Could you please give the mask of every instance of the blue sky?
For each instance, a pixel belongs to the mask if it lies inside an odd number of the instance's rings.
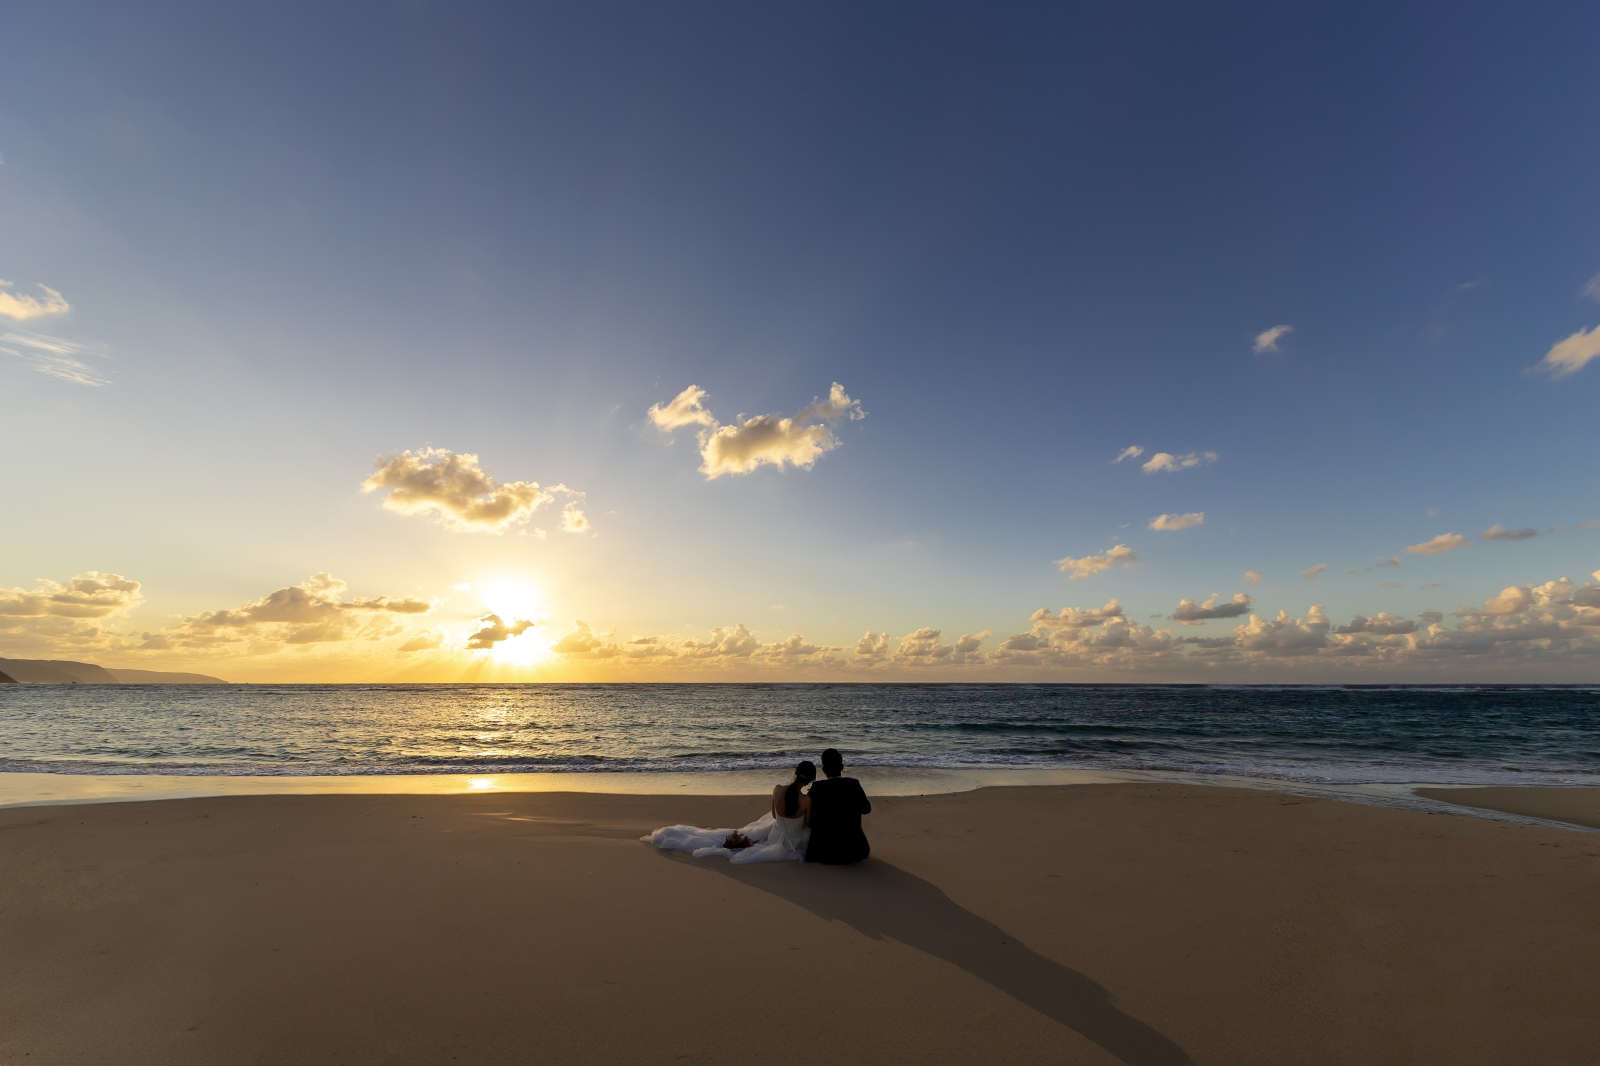
[[[1561,376],[1532,370],[1558,342],[1600,325],[1600,221],[1592,66],[1600,20],[1592,5],[1263,5],[1230,9],[949,5],[370,5],[241,11],[207,6],[11,6],[0,57],[0,272],[24,317],[0,317],[4,520],[0,523],[1,651],[253,677],[678,676],[674,671],[793,676],[903,669],[935,677],[1595,677],[1599,641],[1583,591],[1531,592],[1563,576],[1581,590],[1600,563],[1594,428],[1600,361]],[[705,477],[694,422],[665,433],[646,414],[694,384],[720,428],[742,415],[793,415],[838,382],[857,405],[810,464]],[[1064,646],[1029,616],[1118,600],[1125,625],[1224,642],[1248,614],[1182,627],[1170,615],[1215,593],[1263,618],[1331,619],[1321,642],[1258,657],[1244,645],[1167,647],[1124,658]],[[429,447],[474,455],[493,479],[571,488],[495,530],[360,488],[379,458]],[[1431,655],[1421,630],[1338,640],[1332,629],[1384,611],[1421,626],[1432,609],[1445,627],[1554,625]],[[1075,581],[1056,561],[1101,555],[1122,544],[1139,559]],[[717,647],[679,661],[625,654],[648,640]],[[273,615],[265,597],[304,585],[312,615]],[[1461,617],[1512,586],[1531,590],[1523,609]],[[65,589],[89,573],[119,575],[82,606]],[[1185,470],[1143,472],[1156,454],[1217,456]],[[490,614],[524,633],[468,647]],[[889,638],[884,662],[851,652],[866,631]],[[1436,555],[1404,551],[1451,532],[1472,542]],[[1031,632],[1056,644],[999,656],[1008,637]],[[785,658],[771,651],[791,632],[823,651]],[[382,596],[428,605],[400,612],[349,607]],[[1202,525],[1154,531],[1156,516],[1204,513]],[[1541,531],[1523,540],[1476,540],[1492,526]],[[918,652],[982,633],[977,652]],[[595,637],[549,651],[581,618]],[[568,503],[588,524],[560,529]]]

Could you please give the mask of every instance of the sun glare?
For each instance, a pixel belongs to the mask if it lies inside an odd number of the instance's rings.
[[[526,582],[507,580],[488,583],[478,595],[486,609],[500,618],[505,625],[514,626],[521,622],[538,622],[541,598],[537,589]],[[519,634],[496,642],[488,654],[497,663],[525,666],[534,664],[548,657],[549,637],[541,627],[535,626]]]

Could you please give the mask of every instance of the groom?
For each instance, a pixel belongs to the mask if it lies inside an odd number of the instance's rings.
[[[805,857],[807,862],[841,865],[859,862],[868,856],[870,847],[861,827],[861,815],[871,813],[871,805],[857,780],[841,776],[843,769],[842,755],[835,749],[829,748],[822,753],[821,760],[825,779],[811,785],[811,834]]]

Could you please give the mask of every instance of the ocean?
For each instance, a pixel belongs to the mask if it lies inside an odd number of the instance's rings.
[[[1303,784],[1600,784],[1600,686],[1292,686],[716,684],[710,685],[291,685],[173,686],[0,685],[0,771],[111,775],[359,775],[779,770],[833,745],[856,767],[1062,769],[1228,775]]]

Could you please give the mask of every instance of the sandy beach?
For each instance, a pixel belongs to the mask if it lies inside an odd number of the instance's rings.
[[[1451,803],[1600,829],[1600,788],[1508,787],[1424,788],[1415,790],[1422,796]]]
[[[875,857],[857,868],[741,867],[656,851],[636,838],[662,823],[739,824],[759,813],[760,800],[723,796],[664,797],[559,793],[446,796],[259,796],[0,810],[0,1059],[9,1062],[1363,1062],[1591,1062],[1600,1059],[1600,837],[1591,834],[1292,797],[1262,791],[1165,785],[1087,785],[880,799],[868,825]],[[786,983],[799,991],[786,1003],[768,991]]]

